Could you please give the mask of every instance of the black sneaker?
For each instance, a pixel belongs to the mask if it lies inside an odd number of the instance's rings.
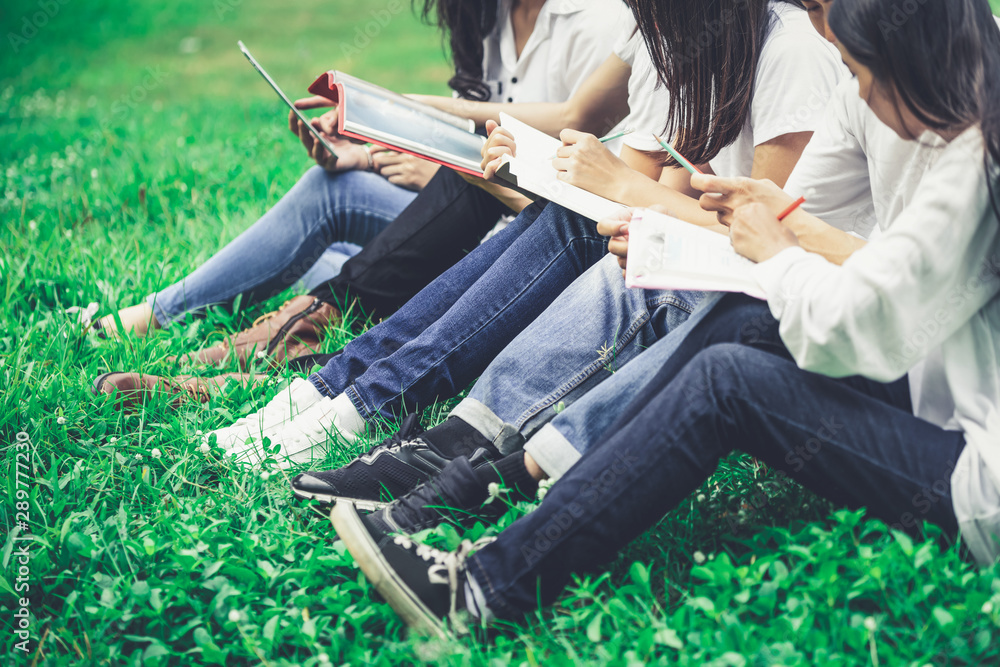
[[[330,517],[335,530],[369,581],[383,598],[412,630],[424,635],[445,639],[452,638],[444,619],[449,620],[456,634],[468,634],[465,588],[467,577],[465,562],[469,554],[486,543],[484,539],[475,544],[465,541],[456,552],[444,552],[416,542],[403,535],[392,536],[372,531],[351,503],[342,502],[335,504]],[[481,617],[475,608],[472,615]]]
[[[413,534],[446,522],[467,526],[479,518],[496,522],[509,508],[498,496],[490,500],[489,488],[478,480],[475,469],[490,462],[485,449],[475,451],[471,458],[460,457],[448,463],[438,474],[383,508],[363,518],[371,531],[386,535],[399,534]]]
[[[418,423],[418,416],[414,414],[405,418],[398,432],[342,468],[333,470],[302,473],[292,479],[291,486],[295,496],[302,499],[313,499],[328,503],[344,500],[354,503],[361,510],[374,511],[383,507],[394,498],[404,495],[442,470],[451,460],[435,452],[419,435],[423,432]]]

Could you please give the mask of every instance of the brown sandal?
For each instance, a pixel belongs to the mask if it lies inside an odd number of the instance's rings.
[[[232,373],[206,378],[190,376],[180,376],[173,378],[125,372],[111,372],[100,375],[93,384],[92,393],[96,396],[107,394],[115,397],[115,404],[118,409],[127,410],[133,409],[143,403],[157,391],[176,395],[171,404],[176,407],[188,400],[194,400],[200,403],[206,403],[212,395],[225,389],[231,380],[247,385],[267,380],[269,376],[262,374],[255,375]]]
[[[251,327],[210,347],[171,359],[183,364],[206,364],[223,368],[233,357],[237,360],[240,368],[246,370],[254,359],[267,359],[270,364],[275,366],[300,356],[319,352],[319,346],[329,325],[340,321],[341,317],[339,310],[315,297],[303,295],[286,302],[280,309],[268,313],[258,318]]]

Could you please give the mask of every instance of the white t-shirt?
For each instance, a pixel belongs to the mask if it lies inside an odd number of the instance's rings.
[[[814,29],[806,11],[783,2],[771,2],[774,22],[760,56],[750,113],[744,130],[733,144],[723,149],[709,164],[717,175],[728,177],[751,176],[755,148],[784,134],[813,131],[822,125],[827,101],[838,84],[847,74],[837,50]]]
[[[529,38],[518,58],[510,13],[513,0],[500,0],[496,27],[484,44],[484,77],[491,91],[491,101],[520,103],[541,102],[561,102],[569,99],[576,90],[609,56],[622,26],[631,15],[622,3],[616,0],[549,0],[543,5]]]
[[[787,133],[813,131],[821,125],[827,100],[837,85],[848,74],[836,49],[814,29],[805,11],[783,2],[771,2],[771,10],[774,21],[759,59],[751,110],[744,129],[735,142],[722,150],[709,164],[717,175],[730,177],[751,176],[755,147]],[[658,77],[641,34],[636,31],[634,18],[626,25],[614,47],[615,54],[633,68],[629,83],[629,125],[637,131],[625,138],[625,144],[642,151],[653,152],[663,151],[651,134],[664,135],[670,99],[665,88],[657,85]]]
[[[803,209],[838,228],[862,238],[870,238],[878,224],[883,232],[912,200],[924,174],[942,151],[939,145],[904,140],[879,120],[866,102],[860,98],[857,79],[848,79],[838,86],[828,104],[824,121],[808,144],[786,184],[785,191],[795,197],[802,195],[808,197]]]
[[[662,152],[662,149],[651,134],[662,134],[666,123],[665,114],[669,106],[669,96],[665,87],[656,85],[657,76],[641,33],[638,32],[634,18],[630,17],[614,47],[615,54],[632,68],[628,83],[628,98],[629,116],[623,124],[634,130],[622,140],[624,144],[636,150],[650,152]]]

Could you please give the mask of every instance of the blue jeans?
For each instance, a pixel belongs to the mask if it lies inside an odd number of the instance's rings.
[[[379,415],[391,419],[404,412],[453,396],[466,387],[519,332],[534,320],[570,283],[603,256],[607,247],[594,222],[558,206],[529,206],[508,226],[431,283],[390,318],[349,343],[344,350],[311,378],[320,391],[330,397],[344,391],[365,420]]]
[[[210,305],[229,304],[242,295],[244,304],[269,298],[291,286],[314,268],[309,277],[309,284],[321,284],[335,277],[340,263],[316,265],[330,245],[341,243],[363,245],[375,237],[416,197],[416,193],[402,188],[371,172],[351,171],[333,174],[315,166],[308,171],[284,197],[251,227],[181,281],[147,298],[161,326],[166,325],[190,311],[199,311]]]
[[[598,391],[612,402],[590,405],[613,421],[618,400],[600,388],[612,381],[619,395],[632,396],[653,374],[629,374],[632,358],[648,354],[647,348],[682,325],[705,297],[705,293],[627,289],[615,256],[607,255],[569,287],[488,366],[467,397],[451,412],[486,436],[505,454],[516,450],[542,426],[554,419],[564,421],[567,415],[578,413],[575,402]],[[580,458],[574,449],[571,453],[560,450],[551,457],[536,460],[549,475],[557,477]],[[599,435],[611,424],[587,412],[582,420],[586,429],[600,428],[594,435]],[[547,467],[547,458],[555,458]]]
[[[957,535],[958,528],[950,495],[950,476],[965,444],[963,433],[944,430],[912,415],[907,379],[884,385],[858,377],[834,379],[798,369],[777,336],[777,325],[757,326],[770,317],[765,304],[747,297],[726,296],[689,335],[640,396],[627,406],[605,437],[551,488],[538,509],[518,520],[469,560],[469,568],[496,616],[514,618],[554,601],[574,572],[591,571],[614,558],[621,549],[655,523],[712,475],[721,459],[735,449],[743,450],[839,505],[862,506],[900,530],[918,533],[924,520],[940,525],[949,535]]]

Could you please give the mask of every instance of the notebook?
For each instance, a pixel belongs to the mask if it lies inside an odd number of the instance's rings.
[[[486,138],[476,133],[473,121],[443,111],[339,71],[329,71],[320,76],[309,88],[310,93],[328,98],[336,104],[338,109],[338,134],[420,157],[465,173],[482,177],[481,152]]]
[[[551,164],[552,155],[562,146],[562,142],[528,125],[505,113],[500,112],[501,125],[514,136],[517,156],[504,155],[497,176],[530,197],[546,199],[593,220],[598,221],[621,213],[627,207],[623,205],[559,180],[556,171]]]
[[[626,275],[626,285],[631,288],[686,290],[717,292],[741,292],[760,299],[766,299],[766,295],[752,275],[753,262],[737,254],[733,248],[728,237],[648,209],[636,209],[629,225],[629,244]]]

